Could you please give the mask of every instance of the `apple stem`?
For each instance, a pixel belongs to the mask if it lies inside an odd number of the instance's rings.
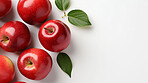
[[[50,30],[46,28],[45,28],[43,29]]]
[[[48,30],[49,33],[53,33],[54,29],[53,31],[53,28],[51,28],[47,29],[49,28],[45,28],[43,29]]]
[[[64,12],[64,16],[62,16],[63,19],[66,15],[67,17],[65,10]]]

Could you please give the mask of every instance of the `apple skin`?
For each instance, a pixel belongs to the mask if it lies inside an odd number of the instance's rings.
[[[70,43],[71,39],[71,32],[69,28],[66,24],[61,21],[57,20],[50,20],[46,22],[40,27],[40,29],[38,35],[40,42],[44,48],[50,51],[55,52],[59,52],[67,48]],[[50,29],[52,29],[52,32],[49,32]]]
[[[25,76],[27,78],[34,80],[41,80],[45,78],[51,70],[52,66],[52,59],[50,55],[45,51],[41,49],[35,48],[30,48],[32,49],[28,49],[21,53],[19,57],[17,62],[18,68],[21,74]]]
[[[13,79],[15,75],[15,69],[12,61],[7,57],[3,55],[0,55],[0,83],[10,83]]]
[[[27,83],[25,82],[12,82],[15,83]]]
[[[23,21],[24,21],[29,24],[33,25],[37,25],[43,22],[48,19],[48,18],[50,15],[52,10],[52,6],[49,0],[19,0],[17,7],[18,14],[19,14]]]
[[[21,22],[17,21],[12,21],[5,23],[0,29],[0,46],[6,51],[11,52],[15,52],[20,51],[28,47],[31,41],[31,37],[30,32],[27,26]],[[4,40],[6,41],[3,41]]]
[[[11,0],[0,0],[0,18],[2,18],[8,14],[12,8],[12,4]]]

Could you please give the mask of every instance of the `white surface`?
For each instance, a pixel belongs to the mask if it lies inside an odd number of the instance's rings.
[[[72,59],[73,65],[72,78],[69,78],[58,66],[56,62],[56,54],[48,51],[51,55],[53,59],[54,65],[53,63],[53,68],[51,72],[44,80],[38,81],[33,81],[26,78],[20,74],[18,70],[16,65],[17,59],[20,53],[10,53],[3,51],[5,50],[0,49],[0,53],[7,56],[11,58],[15,65],[16,69],[16,76],[14,81],[25,81],[28,83],[148,83],[148,0],[71,0],[71,4],[70,8],[66,12],[70,11],[72,9],[81,9],[85,11],[88,15],[92,24],[91,28],[83,29],[75,27],[68,22],[66,16],[63,20],[61,17],[64,13],[57,9],[55,5],[54,0],[51,0],[53,8],[52,14],[50,19],[57,19],[61,20],[67,24],[70,28],[72,33],[72,40],[70,45],[64,52],[70,55],[71,59]],[[38,33],[39,27],[32,26],[27,24],[31,32],[32,38],[32,43],[30,47],[41,48],[45,49],[40,45],[38,38]],[[0,21],[0,25],[1,25],[8,21],[17,20],[22,21],[18,15],[16,9],[16,7],[18,0],[13,0],[13,9],[9,15],[5,18]]]

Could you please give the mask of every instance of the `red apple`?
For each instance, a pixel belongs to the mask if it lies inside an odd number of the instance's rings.
[[[28,27],[24,24],[18,21],[11,21],[9,22],[8,22],[1,27],[0,30],[0,46],[5,50],[9,52],[21,51],[22,50],[26,48],[27,48],[31,41],[30,31],[29,31]]]
[[[12,5],[11,0],[0,0],[0,18],[1,18],[8,14],[10,11],[12,7]]]
[[[34,80],[40,80],[45,78],[51,70],[52,66],[52,59],[50,55],[45,51],[41,49],[35,48],[30,48],[32,49],[28,49],[21,53],[21,54],[18,59],[17,66],[18,64],[18,68],[19,70],[22,74],[23,75],[28,78]]]
[[[55,52],[59,52],[67,48],[70,43],[71,39],[71,33],[69,27],[61,21],[57,20],[50,20],[46,22],[40,27],[39,34],[38,34],[40,42],[44,48],[50,51]]]
[[[49,15],[50,16],[52,8],[51,4],[49,0],[19,0],[17,7],[18,13],[22,19],[23,20],[27,23],[32,25],[36,25],[43,22],[47,19],[48,19]]]
[[[0,83],[10,83],[13,79],[15,75],[15,69],[13,63],[8,57],[1,55],[0,56]]]
[[[27,83],[25,82],[12,82],[15,83]]]

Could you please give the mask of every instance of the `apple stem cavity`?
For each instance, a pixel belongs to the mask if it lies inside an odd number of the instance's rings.
[[[29,66],[33,65],[33,62],[30,60],[27,61],[27,66]]]
[[[3,36],[3,40],[2,38],[1,42],[8,44],[9,40],[9,39],[7,36]]]
[[[55,30],[51,27],[47,28],[44,28],[46,31],[47,29],[49,33],[53,33],[54,31]]]
[[[33,65],[33,64],[30,60],[28,63],[29,65]]]

